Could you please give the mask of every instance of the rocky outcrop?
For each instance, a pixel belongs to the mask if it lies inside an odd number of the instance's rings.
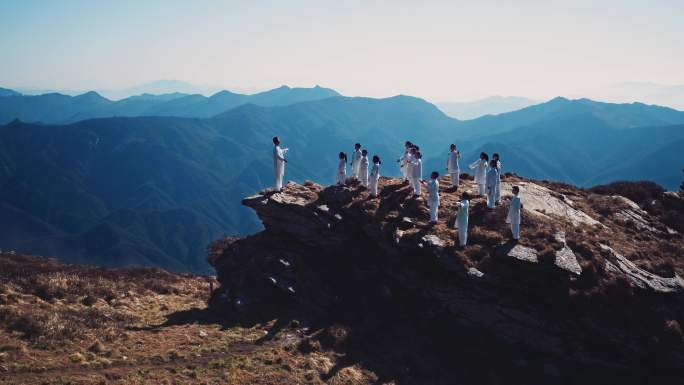
[[[474,192],[476,187],[468,180],[455,192],[443,186],[439,224],[430,226],[425,198],[412,199],[407,185],[398,180],[381,178],[381,197],[373,198],[357,185],[324,187],[310,181],[302,185],[290,183],[279,193],[266,191],[242,201],[262,219],[265,231],[242,239],[226,239],[213,247],[211,260],[222,284],[211,301],[212,308],[229,316],[273,316],[300,308],[307,317],[330,317],[353,328],[387,312],[386,307],[402,298],[403,311],[420,313],[440,326],[446,318],[455,327],[482,332],[508,346],[515,346],[522,351],[542,353],[575,367],[611,367],[628,372],[655,349],[666,349],[657,341],[665,323],[684,320],[683,281],[678,275],[668,278],[644,270],[604,243],[612,241],[613,248],[630,237],[629,231],[586,210],[588,195],[580,189],[558,194],[551,186],[510,176],[503,181],[503,204],[495,210],[487,210],[481,197],[471,200],[470,240],[465,249],[458,248],[453,223],[457,198],[463,190]],[[521,185],[523,205],[523,238],[518,242],[510,241],[505,218],[510,185]],[[683,345],[666,345],[670,353],[666,366],[672,370],[684,370]],[[628,282],[629,297],[613,287],[616,277]]]

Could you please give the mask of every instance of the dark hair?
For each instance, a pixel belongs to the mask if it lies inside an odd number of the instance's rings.
[[[416,145],[414,145],[414,149],[415,147],[416,151],[419,151],[420,149],[420,147]]]
[[[450,146],[450,148],[456,148],[456,145],[452,143]]]
[[[354,147],[356,148],[360,148],[361,146],[361,144],[360,143],[356,143]]]
[[[405,146],[412,146],[412,143],[410,141],[406,141],[405,144]]]
[[[374,163],[376,162],[380,164],[381,164],[381,161],[379,157],[380,156],[374,155],[373,158],[372,157]]]
[[[468,200],[470,199],[470,195],[466,192],[464,191],[461,195],[461,199],[464,200]]]
[[[275,136],[272,140],[274,144],[278,142],[279,142],[279,137]]]
[[[363,149],[362,151],[362,155],[363,154],[367,155],[368,153],[367,149]]]
[[[422,157],[422,153],[420,151],[416,150],[416,152],[414,156],[418,159],[421,159]]]
[[[493,153],[492,155],[492,159],[493,158],[499,159],[499,154],[497,153]]]
[[[498,168],[497,161],[493,159],[490,162],[490,167],[494,168]]]
[[[339,153],[339,157],[340,159],[344,158],[346,163],[347,159],[347,154],[343,152],[341,152]]]
[[[513,193],[515,194],[519,193],[520,190],[518,185],[512,187],[512,189]]]
[[[437,171],[433,171],[431,174],[431,177],[437,178],[439,177],[439,173]]]

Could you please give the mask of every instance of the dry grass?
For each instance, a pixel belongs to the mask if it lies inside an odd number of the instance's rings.
[[[0,254],[0,384],[235,384],[326,383],[322,379],[336,363],[338,355],[332,351],[320,348],[303,355],[297,348],[302,333],[295,328],[288,328],[275,334],[271,341],[259,342],[274,325],[276,320],[249,326],[227,325],[205,310],[209,294],[208,282],[216,282],[210,277],[171,274],[160,269],[106,269],[62,264],[57,261],[34,257]],[[370,384],[377,378],[362,370],[346,369],[336,374],[334,383]],[[343,328],[324,332],[331,347],[341,346],[344,336]]]

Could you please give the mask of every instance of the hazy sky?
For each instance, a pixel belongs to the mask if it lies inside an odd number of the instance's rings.
[[[614,83],[642,81],[672,85],[684,83],[684,1],[575,0],[555,1],[372,1],[255,1],[144,1],[62,1],[0,0],[0,86],[66,89],[116,89],[160,79],[177,79],[193,83],[217,85],[235,89],[264,89],[281,85],[306,86],[321,85],[334,88],[347,95],[388,96],[402,93],[438,100],[457,100],[499,94],[539,98],[576,93]]]

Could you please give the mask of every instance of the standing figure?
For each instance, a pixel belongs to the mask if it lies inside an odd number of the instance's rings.
[[[289,150],[286,148],[282,149],[280,146],[280,141],[277,136],[273,138],[274,147],[273,151],[274,171],[274,190],[279,192],[283,190],[282,189],[285,168],[285,164],[287,161],[284,157],[285,153]]]
[[[519,240],[520,236],[520,231],[521,211],[523,206],[520,199],[519,194],[520,191],[518,186],[513,186],[512,191],[514,196],[511,200],[509,208],[506,222],[511,224],[511,228],[512,236],[514,240]]]
[[[414,185],[413,178],[413,161],[415,157],[416,149],[412,146],[409,150],[409,152],[404,161],[405,163],[405,168],[407,180],[409,183],[410,188],[413,189]]]
[[[419,151],[415,151],[413,158],[411,161],[411,165],[410,169],[412,173],[412,179],[414,195],[416,197],[420,197],[421,193],[422,166],[422,155]]]
[[[447,172],[451,178],[451,185],[455,187],[459,187],[459,177],[460,171],[459,164],[459,160],[461,157],[460,153],[457,149],[455,144],[450,144],[450,151],[447,162]]]
[[[346,181],[346,169],[347,157],[346,153],[340,151],[339,156],[338,170],[337,177],[337,184],[340,185],[345,185]]]
[[[407,171],[408,165],[407,167],[407,162],[410,151],[413,146],[413,145],[410,141],[406,141],[405,144],[405,149],[404,154],[396,161],[399,163],[401,172],[405,181],[409,180],[409,176]]]
[[[360,179],[359,178],[359,172],[361,156],[361,144],[356,142],[355,146],[355,150],[353,154],[351,167],[352,165],[352,178],[356,180]]]
[[[491,209],[495,208],[496,198],[497,192],[496,192],[499,181],[499,172],[495,160],[491,160],[490,167],[487,171],[486,176],[487,208]]]
[[[360,162],[359,171],[359,177],[361,182],[361,186],[368,187],[368,180],[369,176],[368,174],[369,168],[368,151],[365,149],[362,150],[362,154],[359,164]]]
[[[469,165],[469,168],[475,170],[475,182],[478,186],[478,195],[485,195],[486,191],[485,187],[486,183],[486,173],[488,165],[488,155],[482,151],[478,160]]]
[[[500,158],[498,153],[493,153],[492,158],[494,161],[495,159],[497,163],[497,167],[499,174],[499,176],[497,184],[496,195],[496,204],[500,204],[501,194],[501,190],[500,186],[502,169],[502,163],[500,162]]]
[[[456,221],[454,225],[458,230],[459,247],[465,247],[467,243],[468,221],[469,202],[470,198],[468,193],[464,192],[461,196],[461,198],[457,205],[458,208]]]
[[[377,186],[378,188],[379,172],[379,168],[381,163],[380,158],[376,155],[374,155],[372,160],[373,164],[370,174],[370,183],[369,181],[370,189],[370,195],[373,197],[377,197],[378,193]]]
[[[430,224],[437,224],[438,220],[438,211],[440,203],[439,188],[439,183],[438,181],[439,173],[434,170],[431,174],[431,180],[427,183],[428,195],[428,204],[430,211]]]

